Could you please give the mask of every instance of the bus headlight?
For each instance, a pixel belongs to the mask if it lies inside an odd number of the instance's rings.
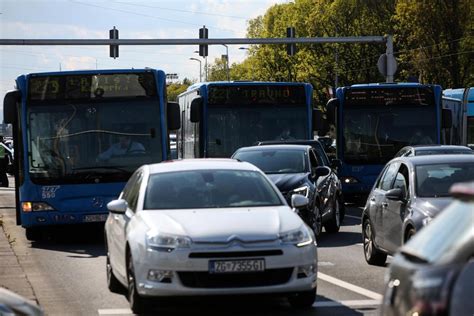
[[[360,183],[358,182],[360,181],[355,178],[350,176],[348,177],[342,177],[341,180],[344,184],[351,184]]]
[[[22,202],[21,205],[22,211],[25,212],[48,211],[54,211],[54,208],[48,204],[44,202]]]

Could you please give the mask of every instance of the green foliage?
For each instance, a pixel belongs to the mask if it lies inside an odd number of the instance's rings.
[[[249,38],[273,38],[286,36],[286,28],[291,26],[296,27],[296,37],[375,36],[394,34],[395,55],[399,64],[399,70],[395,76],[396,81],[406,81],[410,75],[420,78],[421,82],[441,84],[445,88],[451,87],[472,86],[474,82],[474,73],[471,60],[474,52],[474,36],[472,28],[473,4],[472,0],[447,0],[425,1],[399,0],[294,0],[296,1],[271,6],[265,14],[249,21],[247,32]],[[327,102],[327,88],[335,86],[336,79],[339,86],[371,82],[382,82],[386,79],[379,74],[376,64],[379,56],[385,52],[386,46],[380,43],[364,44],[298,44],[296,56],[287,56],[285,45],[254,45],[250,47],[248,57],[241,63],[232,65],[230,70],[231,80],[303,81],[312,83],[315,93],[316,106]],[[226,80],[222,61],[216,60],[215,64],[210,66],[209,80]]]
[[[184,78],[182,83],[172,83],[168,85],[167,86],[167,91],[168,101],[175,101],[177,100],[177,96],[186,90],[189,86],[193,84],[193,82],[186,78]]]

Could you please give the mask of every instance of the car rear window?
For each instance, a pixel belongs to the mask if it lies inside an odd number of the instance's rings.
[[[179,209],[245,207],[283,205],[284,202],[281,200],[277,192],[267,179],[260,173],[255,171],[235,170],[192,170],[188,171],[184,171],[154,174],[150,176],[148,181],[143,209]]]
[[[232,158],[248,162],[256,166],[267,174],[292,173],[301,173],[308,172],[309,169],[308,164],[308,158],[305,150],[283,149],[279,149],[271,150],[266,149],[262,150],[254,150],[237,152]]]
[[[416,194],[420,197],[446,197],[450,196],[449,191],[450,187],[455,183],[470,181],[474,179],[474,163],[462,162],[464,163],[450,163],[440,164],[420,165],[415,167],[416,183]]]

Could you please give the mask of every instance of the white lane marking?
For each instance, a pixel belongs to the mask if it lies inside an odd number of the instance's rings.
[[[381,301],[383,297],[381,294],[368,290],[358,286],[352,284],[338,279],[328,275],[318,272],[318,279],[328,282],[347,289],[356,293],[363,295],[372,299]]]
[[[349,300],[345,301],[339,301],[341,302],[333,301],[327,301],[317,302],[312,306],[317,307],[338,307],[345,306],[350,307],[365,306],[369,306],[380,305],[382,301],[376,300]]]
[[[98,312],[99,315],[130,315],[134,313],[129,308],[125,308],[123,309],[99,309]]]
[[[346,213],[345,217],[347,217],[355,219],[361,220],[361,217],[359,216],[347,215]]]
[[[322,262],[318,261],[318,266],[334,266],[335,264],[331,262]]]

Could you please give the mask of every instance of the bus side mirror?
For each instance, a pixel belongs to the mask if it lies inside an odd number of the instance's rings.
[[[181,125],[180,118],[180,111],[179,104],[175,102],[168,102],[167,105],[167,118],[168,130],[176,130],[180,129]]]
[[[8,91],[4,98],[4,123],[11,124],[13,124],[16,118],[17,114],[17,105],[21,100],[21,92],[18,90]]]
[[[200,122],[201,118],[202,109],[202,105],[203,101],[202,102],[202,97],[196,97],[196,98],[192,100],[191,105],[190,114],[190,118],[191,122],[195,123]]]
[[[313,131],[317,131],[319,136],[324,135],[326,135],[329,130],[328,125],[326,120],[323,116],[323,112],[320,109],[314,108],[312,114],[312,119]]]
[[[452,117],[452,113],[451,109],[442,109],[442,128],[449,129],[452,127],[452,123],[453,119]]]
[[[326,106],[326,115],[328,123],[331,124],[335,125],[336,115],[336,111],[339,104],[339,100],[337,98],[333,98],[329,100]]]

